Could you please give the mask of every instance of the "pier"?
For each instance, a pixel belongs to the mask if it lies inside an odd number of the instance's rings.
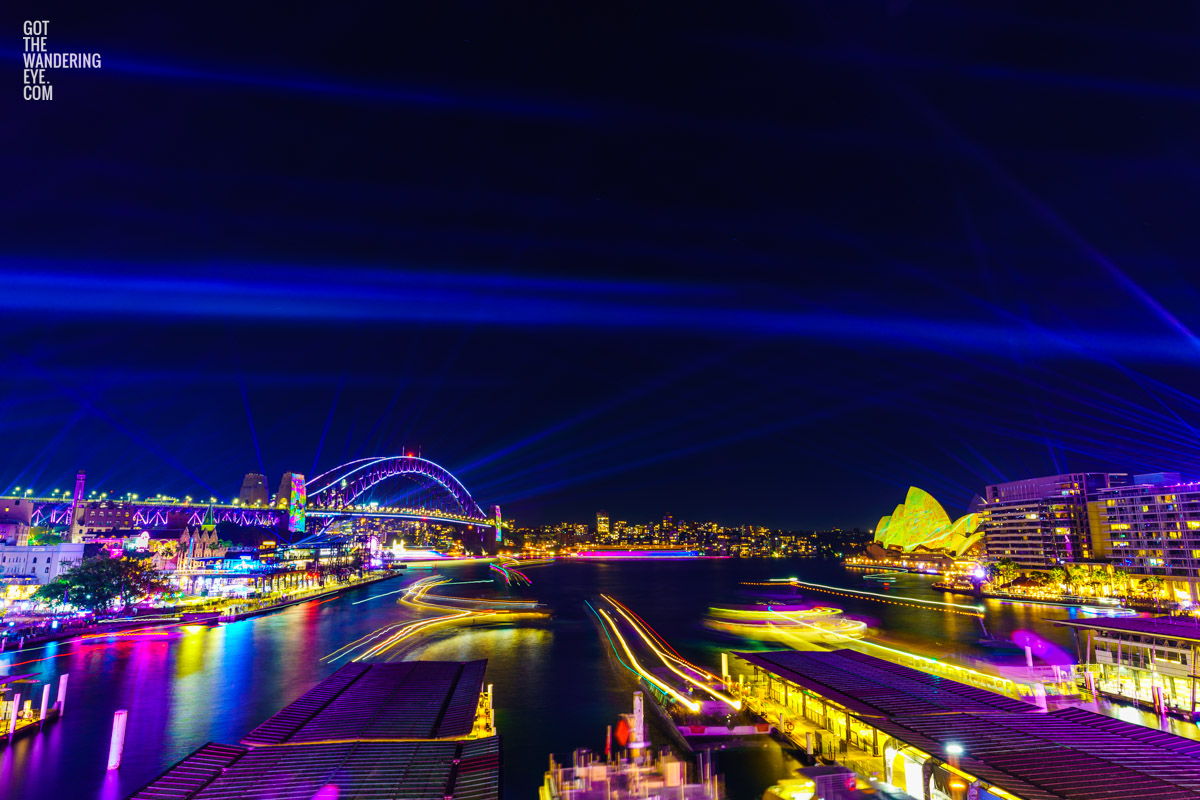
[[[988,800],[1095,800],[1102,797],[1148,800],[1200,797],[1200,743],[1073,707],[1046,712],[1043,708],[851,651],[823,653],[786,651],[736,654],[752,670],[742,698],[779,727],[792,741],[813,755],[839,761],[869,779],[890,784],[918,797],[926,797],[926,787],[937,787],[934,796]]]

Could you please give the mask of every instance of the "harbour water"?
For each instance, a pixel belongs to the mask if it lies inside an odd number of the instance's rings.
[[[327,656],[355,639],[413,616],[412,610],[396,604],[401,578],[267,615],[217,627],[191,626],[169,635],[67,642],[0,656],[0,676],[33,673],[35,681],[55,681],[63,671],[71,674],[65,719],[0,751],[0,783],[4,796],[29,800],[83,796],[119,800],[207,741],[232,743],[345,663]],[[565,762],[577,746],[604,752],[605,728],[630,708],[633,680],[614,664],[584,601],[605,592],[631,607],[691,661],[716,668],[723,650],[778,649],[778,644],[738,639],[702,626],[707,609],[716,603],[745,601],[743,583],[791,576],[833,587],[855,587],[890,597],[904,596],[971,603],[931,589],[932,577],[904,574],[885,585],[828,561],[772,559],[703,559],[691,561],[558,562],[526,570],[534,586],[514,591],[513,597],[534,597],[549,607],[551,617],[508,624],[437,627],[399,657],[450,660],[488,659],[487,681],[494,684],[497,724],[503,738],[505,798],[534,798],[552,752]],[[1075,658],[1073,634],[1051,622],[1077,612],[1067,608],[984,601],[987,631],[973,617],[864,598],[854,598],[815,591],[802,593],[802,600],[838,606],[869,624],[868,635],[895,647],[962,660],[1023,663],[1023,653],[982,647],[981,638],[1030,640],[1046,663]],[[731,797],[756,799],[785,766],[778,749],[726,757],[722,763]],[[128,708],[128,734],[121,770],[105,770],[113,712]],[[457,581],[489,579],[486,563],[443,569]],[[462,593],[505,594],[500,583],[455,586]],[[1161,724],[1196,737],[1193,725],[1172,719]],[[1123,708],[1123,718],[1156,722],[1149,714]]]

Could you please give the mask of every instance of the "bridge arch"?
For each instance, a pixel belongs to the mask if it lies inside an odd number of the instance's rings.
[[[464,517],[482,522],[487,520],[487,516],[462,483],[450,472],[434,462],[416,456],[391,456],[360,459],[338,466],[308,481],[307,502],[310,507],[336,509],[351,505],[378,484],[390,478],[405,476],[437,487],[449,497]]]

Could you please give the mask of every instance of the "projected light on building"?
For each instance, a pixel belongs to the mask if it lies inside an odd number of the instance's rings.
[[[291,490],[288,508],[288,529],[292,532],[304,532],[306,521],[306,488],[304,475],[293,473],[291,483]]]
[[[906,552],[922,547],[931,550],[942,550],[961,555],[977,543],[982,538],[982,532],[978,530],[982,515],[975,513],[969,513],[952,522],[938,501],[924,491],[916,487],[910,487],[904,502],[896,507],[892,514],[881,518],[875,529],[875,541],[885,547],[898,548]]]

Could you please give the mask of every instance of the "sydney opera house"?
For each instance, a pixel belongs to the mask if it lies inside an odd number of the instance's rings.
[[[950,559],[969,556],[982,546],[983,533],[980,528],[983,516],[978,510],[984,501],[976,497],[966,514],[953,521],[934,497],[917,487],[909,487],[905,501],[897,506],[891,514],[881,518],[875,529],[874,539],[866,555],[879,558],[909,554],[927,555]]]

